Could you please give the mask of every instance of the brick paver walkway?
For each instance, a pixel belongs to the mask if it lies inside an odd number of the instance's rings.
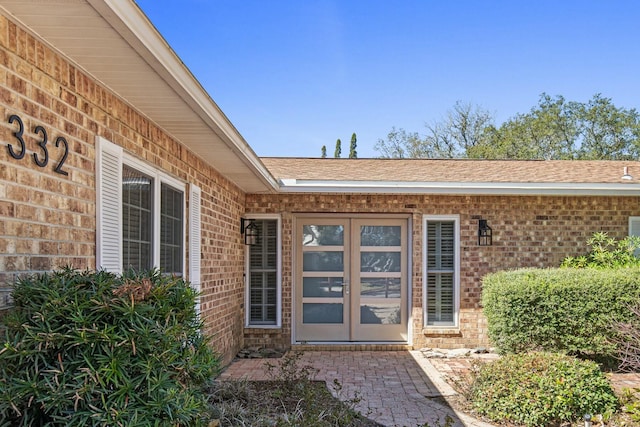
[[[457,412],[448,405],[444,397],[455,394],[452,388],[443,380],[442,376],[419,351],[309,351],[304,353],[300,361],[301,366],[308,365],[320,370],[316,378],[331,383],[335,379],[339,381],[343,387],[340,398],[349,399],[357,395],[362,398],[356,409],[368,417],[386,426],[411,427],[421,426],[427,423],[431,426],[443,425],[447,416],[453,418],[455,427],[490,427],[491,425],[474,419],[462,413]],[[278,359],[240,359],[235,361],[220,375],[220,379],[230,379],[245,378],[251,380],[266,379],[265,362],[276,364]]]

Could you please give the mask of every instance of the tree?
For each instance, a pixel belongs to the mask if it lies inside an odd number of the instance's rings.
[[[382,158],[431,158],[430,153],[417,132],[410,133],[401,128],[397,130],[394,126],[387,136],[386,140],[379,139],[373,148],[380,152]]]
[[[352,135],[351,139],[350,146],[349,158],[357,158],[357,150],[356,152],[357,145],[357,141],[356,134],[355,131]]]
[[[416,132],[407,132],[403,129],[392,128],[386,140],[379,139],[374,148],[386,158],[452,158],[467,157],[466,152],[483,141],[485,130],[493,123],[493,116],[486,110],[480,107],[458,101],[452,109],[448,111],[444,120],[425,124],[426,134],[422,137]]]
[[[581,158],[588,159],[638,159],[640,152],[640,116],[635,109],[616,108],[609,98],[604,98],[598,93],[588,103],[577,106],[578,114],[581,120],[581,137],[579,153]]]
[[[323,158],[323,159],[327,157],[327,150],[325,145],[324,144],[321,148],[321,158]]]
[[[336,144],[334,155],[335,158],[340,158],[341,156],[341,140],[339,139],[337,139]]]
[[[519,114],[502,124],[499,128],[488,126],[485,130],[484,137],[481,142],[466,152],[467,156],[471,158],[499,159],[503,158],[524,159],[571,159],[576,158],[576,146],[579,133],[579,123],[576,113],[577,103],[567,102],[561,95],[554,99],[544,93],[540,98],[539,105],[531,109],[529,113]]]
[[[385,140],[379,140],[375,147],[383,157],[518,159],[610,159],[614,160],[637,159],[640,155],[640,116],[636,110],[616,107],[610,99],[597,94],[586,103],[565,100],[562,96],[552,97],[543,93],[538,104],[525,114],[518,114],[498,126],[494,125],[492,116],[484,109],[459,102],[448,113],[445,120],[426,125],[427,132],[424,136],[393,128]]]

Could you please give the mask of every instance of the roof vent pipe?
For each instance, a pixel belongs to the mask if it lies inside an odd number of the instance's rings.
[[[628,172],[628,168],[626,165],[623,169],[624,173],[621,179],[626,180],[631,180],[632,178],[632,177]]]

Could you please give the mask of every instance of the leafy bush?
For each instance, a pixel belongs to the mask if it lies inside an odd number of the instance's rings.
[[[616,268],[640,266],[640,257],[635,255],[640,248],[640,237],[636,236],[629,236],[621,240],[617,240],[608,236],[606,232],[596,232],[587,241],[587,245],[592,249],[587,255],[576,257],[568,257],[564,259],[561,265],[562,267],[581,268]]]
[[[629,308],[640,301],[640,268],[602,270],[590,269],[530,269],[496,273],[484,276],[482,298],[483,310],[488,320],[488,334],[500,353],[515,353],[536,350],[556,351],[611,362],[616,353],[616,345],[609,337],[614,336],[612,325],[617,322],[628,322],[633,316]]]
[[[104,272],[82,272],[67,269],[56,272],[18,280],[13,292],[15,306],[2,321],[6,326],[4,347],[0,350],[0,426],[75,425],[197,426],[204,424],[209,409],[203,390],[206,381],[216,374],[219,362],[199,332],[200,324],[194,308],[195,292],[183,280],[160,275],[157,271],[139,275],[131,273],[123,277]]]
[[[612,414],[617,408],[618,402],[607,378],[594,362],[579,360],[568,356],[551,353],[527,353],[529,354],[508,355],[494,362],[483,365],[476,374],[472,384],[470,397],[474,408],[480,413],[498,422],[513,422],[530,426],[549,426],[580,419],[586,414]]]

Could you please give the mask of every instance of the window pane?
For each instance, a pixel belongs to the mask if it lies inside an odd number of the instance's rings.
[[[455,241],[454,230],[454,224],[451,222],[429,222],[427,228],[427,267],[432,269],[445,270],[454,270],[454,245]]]
[[[277,275],[275,272],[251,272],[249,283],[250,313],[250,323],[264,325],[275,324],[277,320],[277,289],[276,285]]]
[[[361,265],[360,272],[401,272],[401,252],[361,252]]]
[[[257,243],[249,247],[249,262],[251,270],[260,269],[277,269],[277,221],[273,220],[255,220],[254,223],[258,237]]]
[[[401,226],[361,226],[360,236],[361,234],[361,246],[401,246]]]
[[[344,227],[341,225],[305,225],[303,228],[302,242],[304,246],[342,246],[344,243]]]
[[[427,276],[426,280],[427,312],[427,325],[455,325],[455,280],[454,276],[455,266],[455,221],[429,221],[427,225]]]
[[[361,278],[360,290],[361,298],[401,298],[401,278]]]
[[[138,271],[151,269],[153,265],[152,254],[152,241],[153,219],[152,213],[153,199],[153,179],[136,170],[124,165],[122,182],[123,224],[123,270],[132,268]]]
[[[255,325],[275,325],[277,321],[277,273],[278,269],[277,262],[277,220],[255,220],[255,224],[258,234],[258,243],[249,247],[249,323]]]
[[[327,304],[319,303],[303,303],[303,323],[308,324],[339,324],[343,323],[343,304],[339,303],[331,303]]]
[[[184,247],[183,231],[184,227],[183,210],[184,205],[183,198],[183,193],[165,184],[161,184],[161,191],[160,240],[160,268],[162,272],[182,276]]]
[[[329,272],[327,271],[336,272],[342,272],[344,269],[343,251],[325,251],[323,252],[305,252],[303,255],[303,271],[308,272],[318,271]]]
[[[401,320],[400,316],[401,310],[399,302],[398,304],[380,304],[370,305],[372,304],[361,305],[360,316],[360,324],[400,324]]]
[[[444,273],[440,274],[427,274],[427,314],[428,320],[427,324],[431,325],[450,324],[454,324],[454,287],[453,274]]]
[[[305,277],[303,280],[303,297],[318,297],[341,298],[343,295],[343,278],[339,277],[327,277],[323,278],[313,277]]]

